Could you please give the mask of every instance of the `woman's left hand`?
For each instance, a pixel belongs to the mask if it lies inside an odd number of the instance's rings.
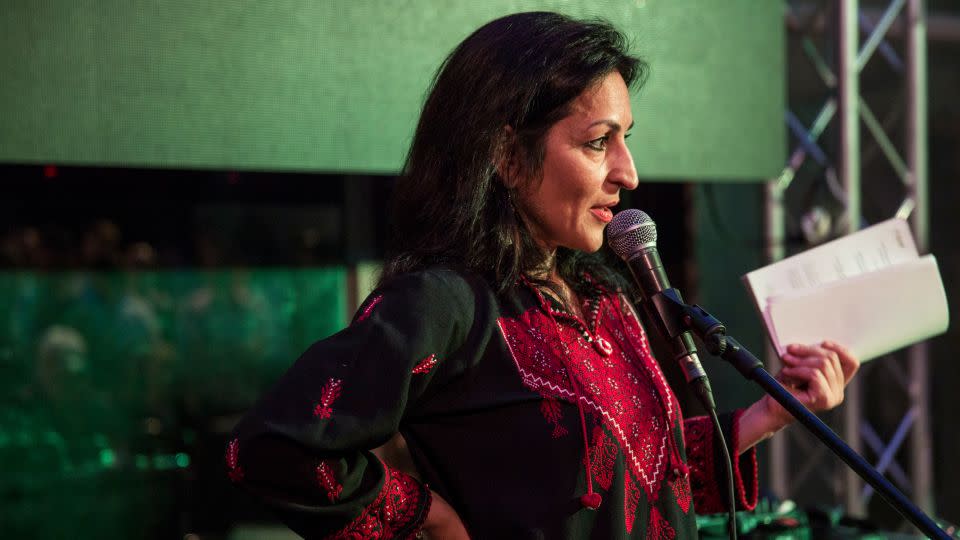
[[[776,378],[804,405],[813,412],[829,410],[843,402],[845,387],[857,371],[861,362],[844,347],[831,341],[825,341],[818,345],[790,344],[782,358],[784,366]],[[767,412],[785,425],[792,422],[793,418],[781,405],[768,396],[764,396]]]
[[[784,365],[776,378],[807,408],[813,412],[828,410],[840,404],[844,397],[844,389],[859,368],[860,361],[844,347],[829,341],[825,341],[818,345],[805,345],[793,344],[788,346],[787,353],[782,358]],[[794,419],[778,402],[768,395],[764,396],[746,409],[740,418],[740,434],[736,451],[738,455],[790,424]]]

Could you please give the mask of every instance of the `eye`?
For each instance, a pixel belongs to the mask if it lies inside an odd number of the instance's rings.
[[[604,151],[606,148],[609,136],[604,136],[590,141],[585,145],[589,148],[596,151]]]

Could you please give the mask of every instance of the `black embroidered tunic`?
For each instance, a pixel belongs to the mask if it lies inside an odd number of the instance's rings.
[[[417,534],[429,509],[431,488],[453,505],[473,538],[697,538],[694,510],[704,513],[723,512],[723,466],[709,417],[683,419],[675,397],[652,356],[644,330],[624,297],[600,287],[584,300],[585,321],[560,310],[525,282],[497,297],[482,279],[438,268],[397,277],[369,296],[348,328],[311,346],[239,424],[226,454],[229,477],[264,499],[292,529],[307,538],[406,538]],[[385,443],[396,431],[402,434],[419,472],[419,479],[386,465],[369,451]],[[757,495],[756,454],[753,449],[735,459],[737,506],[752,509]],[[737,447],[739,412],[721,418],[728,442]],[[603,501],[595,511],[582,503],[588,493],[598,493]]]

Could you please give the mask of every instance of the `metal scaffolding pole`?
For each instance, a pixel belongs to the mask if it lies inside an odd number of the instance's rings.
[[[845,197],[842,232],[848,234],[860,229],[861,217],[860,191],[861,187],[860,166],[859,72],[857,66],[857,55],[859,46],[858,9],[858,0],[840,0],[838,7],[838,94],[840,131],[839,174]],[[862,454],[862,446],[859,431],[860,420],[862,416],[862,378],[857,378],[847,387],[843,413],[843,435],[849,446],[858,453]],[[859,493],[862,482],[853,470],[846,468],[843,488],[845,508],[849,514],[860,517],[865,515],[865,505]]]
[[[927,158],[928,153],[927,126],[927,61],[925,20],[922,0],[910,0],[907,9],[907,98],[909,105],[907,115],[907,164],[911,172],[908,184],[908,200],[912,200],[914,207],[911,217],[911,224],[921,252],[926,252],[929,246],[928,181]],[[917,419],[914,424],[911,444],[913,491],[916,504],[929,515],[934,513],[931,430],[930,426],[929,395],[928,349],[926,343],[920,343],[910,348],[908,355],[910,381],[908,387],[910,401],[917,410]]]
[[[765,190],[765,252],[770,263],[787,256],[784,241],[788,224],[785,209],[790,184],[809,155],[823,168],[823,180],[844,209],[835,232],[843,234],[855,231],[863,224],[861,196],[865,189],[878,189],[870,183],[861,183],[860,120],[903,184],[905,197],[894,215],[909,219],[920,250],[924,253],[928,246],[926,39],[923,0],[892,0],[881,16],[868,16],[859,10],[857,0],[828,0],[833,12],[820,5],[787,6],[787,27],[803,33],[802,49],[831,93],[808,128],[788,109],[787,122],[798,143],[780,177],[768,181]],[[928,349],[923,343],[908,349],[906,370],[895,357],[878,360],[897,374],[894,378],[902,383],[909,405],[894,434],[879,434],[864,416],[865,373],[848,388],[843,409],[843,435],[848,444],[862,455],[865,444],[876,454],[877,469],[889,475],[926,513],[933,513],[933,486],[928,389]],[[859,75],[876,51],[897,71],[904,73],[906,88],[906,159],[901,158],[884,129],[889,129],[875,117],[860,92]],[[824,470],[823,462],[833,456],[788,431],[771,441],[770,487],[779,498],[796,499],[801,484]],[[848,514],[864,517],[873,491],[848,469],[841,484],[832,485],[836,504],[844,504]],[[808,34],[835,27],[836,74],[820,54]],[[839,138],[834,165],[817,140],[834,117]],[[905,41],[906,61],[901,61],[893,47],[885,39],[891,28],[898,28]],[[911,460],[908,476],[894,458],[908,438]],[[781,364],[770,348],[766,360],[772,370]],[[797,501],[803,504],[826,503],[820,489],[818,501]],[[860,31],[868,36],[860,46]],[[834,17],[835,25],[825,22],[826,17]]]
[[[768,181],[765,187],[765,201],[764,226],[766,233],[764,238],[765,244],[765,254],[768,261],[773,262],[783,259],[785,255],[785,220],[783,204],[783,191],[780,180]],[[788,475],[781,473],[789,470],[787,437],[781,436],[772,438],[769,443],[770,477],[770,488],[779,499],[786,499],[789,493]],[[767,343],[764,354],[765,363],[771,373],[777,373],[783,365],[772,344]]]

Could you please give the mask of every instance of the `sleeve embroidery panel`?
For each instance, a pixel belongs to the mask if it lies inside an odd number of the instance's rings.
[[[726,510],[723,493],[725,492],[718,478],[717,468],[720,455],[719,449],[715,447],[715,436],[712,422],[709,417],[701,416],[684,420],[684,430],[690,469],[690,483],[693,493],[694,507],[701,513],[709,513],[722,512]],[[756,449],[752,448],[734,460],[735,495],[738,508],[752,510],[757,500],[757,472]],[[731,445],[737,445],[738,422],[741,411],[737,411],[733,418],[732,432],[729,436]]]
[[[330,540],[388,539],[412,537],[418,532],[426,517],[430,503],[430,491],[410,476],[385,466],[386,476],[383,486],[376,499],[364,509],[358,517],[344,528],[327,538]]]

